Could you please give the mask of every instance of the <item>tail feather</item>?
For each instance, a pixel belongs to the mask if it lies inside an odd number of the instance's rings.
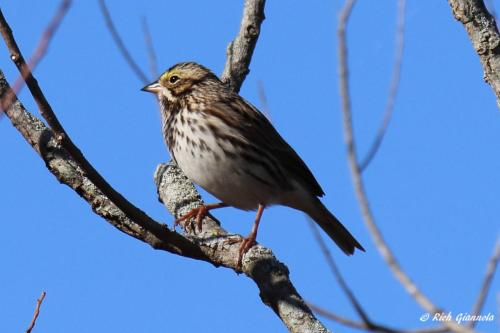
[[[346,255],[352,255],[356,248],[364,252],[366,251],[362,246],[342,224],[318,199],[314,210],[307,212],[308,214],[324,231],[343,251]]]

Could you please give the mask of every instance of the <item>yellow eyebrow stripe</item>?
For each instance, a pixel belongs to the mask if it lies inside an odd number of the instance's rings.
[[[169,72],[164,73],[162,76],[161,74],[160,81],[166,81],[170,75],[171,73]]]

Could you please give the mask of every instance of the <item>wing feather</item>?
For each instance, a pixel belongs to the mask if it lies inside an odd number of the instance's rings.
[[[211,114],[216,116],[226,123],[230,127],[238,126],[238,133],[249,143],[260,150],[268,152],[267,156],[274,159],[284,175],[288,178],[290,177],[297,181],[312,194],[316,196],[323,196],[324,192],[310,170],[304,162],[291,146],[284,140],[271,123],[259,110],[236,94],[232,94],[227,98],[216,102],[207,108]]]

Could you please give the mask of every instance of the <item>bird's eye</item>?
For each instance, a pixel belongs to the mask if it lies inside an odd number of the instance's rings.
[[[169,82],[172,84],[176,83],[179,79],[180,78],[176,75],[172,75],[169,79]]]

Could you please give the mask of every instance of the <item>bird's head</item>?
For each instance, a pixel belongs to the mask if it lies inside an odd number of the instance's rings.
[[[194,62],[183,62],[173,66],[162,74],[158,80],[142,88],[142,91],[145,91],[157,94],[160,99],[165,97],[169,102],[174,102],[187,93],[191,92],[193,88],[201,82],[205,82],[209,80],[214,80],[219,81],[217,77],[207,68]]]

